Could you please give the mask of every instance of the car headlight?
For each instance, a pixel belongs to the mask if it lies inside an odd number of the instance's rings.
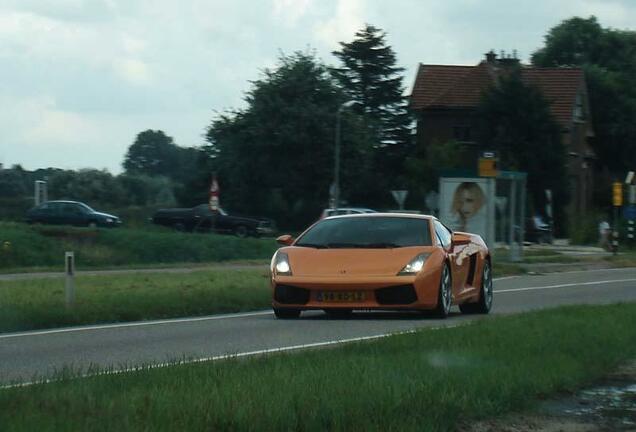
[[[291,267],[290,267],[288,255],[283,252],[277,252],[274,265],[275,270],[277,275],[292,275]]]
[[[423,267],[426,261],[430,254],[426,253],[421,253],[414,257],[397,275],[413,275],[418,273]]]
[[[105,219],[106,223],[112,223],[115,221],[111,218],[107,218]]]

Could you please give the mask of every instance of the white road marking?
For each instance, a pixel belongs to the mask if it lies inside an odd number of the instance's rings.
[[[157,363],[121,369],[111,370],[106,370],[94,373],[81,374],[73,378],[84,378],[107,375],[115,375],[134,372],[142,370],[161,368],[206,362],[240,358],[279,353],[335,345],[346,344],[356,342],[375,340],[397,335],[413,334],[420,330],[437,330],[457,327],[470,324],[472,321],[464,322],[420,329],[414,329],[353,338],[341,339],[312,343],[288,346],[259,350],[191,359],[187,360],[180,360],[172,362]],[[0,386],[0,390],[21,387],[25,387],[40,384],[46,384],[60,381],[60,379],[43,379],[45,380],[18,383]]]
[[[504,293],[525,291],[540,290],[561,288],[577,286],[599,285],[604,284],[609,284],[623,282],[636,282],[636,279],[621,279],[617,280],[610,280],[590,282],[583,282],[563,284],[544,286],[529,287],[508,289],[500,290],[494,290],[495,293]]]
[[[520,276],[518,275],[511,275],[513,276],[509,276],[503,277],[493,278],[493,281],[498,281],[510,279],[517,278]]]
[[[621,271],[630,270],[634,271],[634,267],[619,267],[617,268],[596,269],[586,270],[574,270],[561,272],[553,273],[549,273],[552,274],[562,274],[583,273],[600,272]]]
[[[36,336],[54,334],[118,328],[148,326],[177,323],[184,323],[238,318],[273,314],[271,310],[259,311],[232,314],[214,315],[201,317],[183,318],[125,323],[119,323],[66,328],[5,334],[0,334],[0,339],[6,339],[19,337]],[[579,285],[584,285],[605,284],[626,281],[636,281],[636,279],[626,279],[624,280],[602,281],[594,282],[576,283],[557,285],[542,287],[535,287],[519,288],[503,290],[495,290],[494,293],[502,293],[567,287]],[[498,281],[521,277],[518,275],[502,277],[492,279]],[[580,272],[587,272],[604,271],[606,270],[588,270]],[[626,270],[624,269],[612,269],[615,270]]]
[[[62,333],[88,331],[106,329],[131,327],[148,326],[177,323],[197,322],[215,320],[246,317],[272,314],[272,310],[258,311],[232,314],[214,315],[201,317],[183,318],[149,321],[145,321],[126,323],[122,323],[65,328],[37,331],[33,331],[17,333],[0,334],[0,339],[14,338],[16,337],[35,336]]]

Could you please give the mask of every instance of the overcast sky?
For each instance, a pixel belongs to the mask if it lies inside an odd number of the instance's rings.
[[[547,30],[568,17],[596,15],[604,28],[635,29],[636,0],[391,0],[0,0],[0,162],[7,167],[17,163],[30,170],[47,167],[107,169],[114,174],[120,173],[123,156],[138,132],[148,129],[161,129],[183,147],[204,144],[203,133],[216,112],[243,107],[243,95],[264,68],[275,66],[279,54],[312,48],[325,63],[336,64],[331,53],[341,41],[350,41],[365,22],[384,29],[402,67],[406,67],[405,86],[411,88],[418,63],[475,65],[489,49],[511,51],[515,48],[524,62],[542,43]]]

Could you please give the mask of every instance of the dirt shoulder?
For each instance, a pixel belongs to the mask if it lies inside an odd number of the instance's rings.
[[[630,363],[620,368],[592,387],[581,390],[575,394],[562,396],[558,398],[547,400],[541,403],[535,412],[529,413],[518,413],[499,418],[486,420],[470,425],[465,424],[456,430],[468,432],[636,432],[636,359]]]

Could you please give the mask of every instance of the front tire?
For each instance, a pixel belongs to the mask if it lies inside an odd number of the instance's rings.
[[[301,311],[298,309],[292,309],[284,308],[286,309],[278,308],[273,308],[274,313],[277,319],[295,319],[300,317]]]
[[[492,270],[490,262],[486,260],[483,267],[479,301],[472,303],[466,303],[459,306],[462,313],[467,314],[488,314],[492,308],[493,296],[493,291]]]
[[[433,312],[434,315],[438,318],[444,319],[449,315],[452,303],[452,281],[449,267],[447,263],[445,263],[441,275],[439,288],[437,305]]]

